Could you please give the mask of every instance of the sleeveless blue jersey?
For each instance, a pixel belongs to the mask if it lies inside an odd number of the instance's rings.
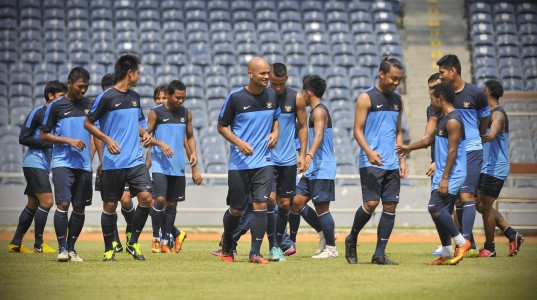
[[[86,146],[81,152],[67,144],[54,144],[52,154],[52,169],[59,167],[64,167],[76,169],[81,169],[87,171],[91,171],[91,165],[92,161],[90,153],[91,134],[84,128],[84,123],[86,116],[91,108],[92,102],[88,97],[78,101],[70,101],[64,96],[50,103],[45,113],[42,130],[48,133],[50,132],[57,136],[67,137],[82,140]]]
[[[304,175],[309,179],[329,179],[334,180],[336,173],[336,161],[334,157],[333,140],[332,123],[330,113],[324,104],[320,103],[315,108],[311,110],[308,125],[309,129],[308,148],[309,150],[314,137],[313,111],[318,108],[325,110],[328,118],[327,125],[324,129],[324,134],[323,139],[309,166]]]
[[[378,152],[382,157],[382,162],[385,166],[377,166],[369,163],[366,153],[361,148],[359,156],[359,164],[360,168],[370,167],[374,167],[382,169],[391,170],[399,169],[399,160],[395,151],[396,143],[397,123],[402,105],[401,97],[397,93],[387,94],[383,94],[374,86],[365,91],[369,96],[371,103],[371,107],[366,119],[364,129],[364,135],[368,145],[374,151]]]
[[[488,105],[488,101],[481,89],[474,85],[466,82],[463,90],[456,94],[454,105],[458,112],[464,123],[466,138],[466,150],[469,151],[482,149],[482,144],[479,129],[479,118],[487,117],[490,116],[490,111]]]
[[[231,92],[226,99],[220,113],[218,122],[224,126],[230,126],[231,131],[238,137],[249,144],[255,150],[252,156],[246,156],[241,153],[236,145],[230,144],[230,154],[228,168],[230,170],[246,170],[259,168],[273,164],[271,160],[272,151],[267,148],[268,143],[267,138],[272,131],[273,121],[280,116],[280,109],[277,102],[276,92],[271,89],[265,88],[261,94],[255,95],[248,92],[244,86]]]
[[[506,112],[500,105],[491,111],[491,115],[497,111],[501,112],[504,116],[505,122],[504,130],[499,133],[493,141],[483,144],[483,165],[481,169],[481,173],[498,178],[502,180],[506,180],[510,170],[508,146],[509,140],[509,121]],[[487,132],[490,132],[490,127],[492,119],[488,126]]]
[[[426,110],[427,122],[428,122],[431,117],[441,118],[441,113],[436,113],[431,105],[429,105]],[[434,162],[434,143],[431,147],[431,162]]]
[[[26,119],[20,133],[19,140],[20,143],[28,148],[24,156],[22,167],[36,168],[45,170],[46,172],[50,172],[50,166],[52,154],[52,144],[46,143],[40,140],[40,132],[47,107],[44,105],[40,105],[32,110]]]
[[[102,170],[111,170],[135,167],[144,163],[142,151],[140,144],[139,131],[139,125],[143,124],[145,120],[140,104],[140,96],[134,91],[121,92],[115,88],[111,88],[101,93],[96,99],[87,118],[94,122],[99,121],[99,126],[102,132],[117,142],[121,148],[119,154],[114,155],[110,154],[106,145],[103,145],[103,153]]]
[[[441,117],[438,122],[435,132],[435,159],[436,167],[432,182],[432,190],[438,189],[438,184],[441,180],[445,167],[449,147],[448,136],[448,132],[446,128],[446,124],[449,120],[454,119],[458,121],[461,125],[462,131],[462,135],[458,146],[456,159],[448,180],[448,190],[449,194],[456,195],[458,194],[460,189],[466,178],[467,170],[466,146],[464,124],[458,112],[455,109],[446,116]]]
[[[152,172],[166,175],[177,176],[185,176],[184,141],[188,119],[188,111],[185,107],[181,106],[176,110],[172,111],[166,108],[164,104],[152,108],[156,115],[156,123],[153,134],[156,139],[164,142],[171,147],[174,152],[173,158],[167,158],[160,147],[156,146],[151,147],[151,162]]]
[[[277,145],[272,152],[272,159],[275,166],[292,166],[297,164],[295,140],[296,132],[296,103],[297,91],[286,86],[284,94],[280,95],[277,95],[278,103],[281,113],[279,119],[279,136]]]

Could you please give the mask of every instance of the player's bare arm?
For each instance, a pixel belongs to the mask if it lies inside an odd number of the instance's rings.
[[[314,126],[314,135],[308,152],[305,159],[305,168],[307,169],[320,146],[323,140],[324,136],[324,129],[326,128],[328,121],[328,117],[326,111],[323,109],[317,109],[313,111],[312,117]]]
[[[438,191],[441,196],[445,196],[448,194],[449,180],[449,176],[453,168],[457,156],[458,148],[461,136],[461,124],[457,120],[451,119],[446,124],[446,129],[448,132],[448,150],[445,168],[440,181],[438,184]]]
[[[160,147],[165,156],[169,158],[173,157],[174,153],[170,146],[165,143],[165,142],[152,138],[151,138],[149,142],[151,146],[156,146]],[[157,118],[155,111],[151,110],[149,113],[147,123],[147,130],[144,130],[144,133],[150,136],[153,132],[155,128],[156,124]]]
[[[238,147],[239,151],[245,156],[249,156],[253,155],[254,151],[253,147],[248,143],[244,141],[238,137],[232,132],[230,128],[219,123],[218,122],[217,129],[219,133],[219,134],[223,136],[227,141]]]
[[[491,117],[492,122],[490,128],[490,132],[485,134],[481,135],[482,142],[484,143],[493,141],[497,136],[503,129],[505,125],[505,118],[503,114],[499,111],[495,111]]]
[[[68,137],[57,136],[51,133],[43,132],[45,131],[41,130],[40,139],[44,142],[46,142],[56,144],[67,144],[81,152],[86,146],[86,145],[82,140],[70,138]]]
[[[307,149],[308,132],[307,121],[307,113],[305,108],[306,106],[305,100],[302,93],[297,93],[296,102],[296,115],[298,127],[298,135],[300,146],[299,154],[297,162],[297,172],[300,173],[304,172],[306,169],[305,167],[304,169],[305,157]]]
[[[278,141],[279,133],[279,123],[278,119],[274,119],[273,124],[272,131],[267,138],[268,142],[267,148],[272,149],[276,147]]]

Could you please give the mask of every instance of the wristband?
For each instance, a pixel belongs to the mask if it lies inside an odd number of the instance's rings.
[[[306,153],[305,157],[306,156],[310,156],[311,158],[312,159],[313,159],[313,155],[309,153]]]

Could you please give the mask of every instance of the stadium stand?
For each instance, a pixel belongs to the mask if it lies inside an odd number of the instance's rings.
[[[145,113],[153,106],[152,91],[157,84],[163,84],[178,76],[187,83],[189,98],[185,105],[193,110],[195,131],[201,143],[218,114],[219,107],[230,89],[247,83],[245,67],[247,61],[254,55],[262,55],[271,62],[282,61],[289,66],[290,79],[287,85],[299,89],[302,76],[310,72],[325,74],[328,82],[327,104],[335,109],[346,107],[347,112],[353,110],[353,104],[359,93],[374,83],[379,61],[385,54],[404,60],[401,41],[398,33],[396,19],[402,12],[400,1],[299,1],[295,0],[241,1],[184,1],[180,6],[174,0],[90,0],[29,0],[13,1],[1,0],[0,6],[0,104],[1,130],[21,124],[30,108],[42,102],[43,83],[55,79],[66,80],[66,75],[73,66],[82,65],[90,71],[92,84],[86,95],[93,98],[101,92],[100,80],[103,75],[112,71],[115,58],[124,53],[134,53],[141,57],[143,65],[141,79],[137,88],[142,97],[142,106]],[[485,13],[489,31],[485,34],[499,30],[499,23],[516,25],[503,28],[504,39],[485,45],[492,55],[482,56],[496,58],[504,47],[526,47],[536,40],[513,38],[515,30],[526,36],[535,36],[536,28],[530,17],[536,10],[531,6],[518,5],[495,11],[488,6],[479,13]],[[528,67],[528,62],[536,61],[535,52],[526,50],[516,62],[513,57],[506,53],[505,68],[496,69],[494,74],[511,81],[514,88],[537,88],[537,74]],[[201,172],[225,170],[225,161],[213,164],[214,156],[207,156],[200,151]],[[348,132],[352,127],[352,114],[342,112],[337,124]],[[339,157],[342,166],[351,166],[357,174],[356,150],[353,154]],[[343,149],[357,149],[351,134],[341,136]],[[220,154],[227,153],[226,142],[210,144]],[[20,172],[20,165],[11,169]]]

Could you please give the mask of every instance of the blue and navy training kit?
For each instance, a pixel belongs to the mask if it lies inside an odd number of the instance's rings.
[[[87,118],[94,122],[99,121],[99,126],[102,132],[114,140],[121,148],[119,154],[114,155],[110,154],[106,145],[103,146],[103,153],[102,170],[110,170],[131,168],[145,163],[144,160],[139,140],[139,127],[145,120],[140,104],[140,95],[134,91],[130,90],[126,92],[122,92],[113,87],[99,94],[95,101]]]
[[[86,147],[80,151],[73,147],[67,144],[54,144],[52,154],[52,169],[59,167],[64,167],[74,169],[80,169],[91,173],[91,167],[92,159],[90,153],[90,147],[91,135],[84,127],[84,123],[86,116],[91,108],[92,102],[88,97],[77,101],[72,101],[63,96],[50,103],[45,113],[42,130],[47,133],[51,133],[57,136],[67,137],[81,140],[85,143]]]
[[[153,133],[154,137],[170,146],[174,153],[173,157],[167,158],[160,147],[154,145],[151,149],[151,164],[152,172],[172,176],[185,176],[185,161],[183,153],[184,145],[184,139],[188,122],[188,109],[182,106],[174,111],[167,109],[165,105],[161,104],[152,109],[156,115],[156,124]]]
[[[377,166],[369,163],[366,153],[360,149],[359,162],[359,168],[372,167],[388,170],[392,170],[399,169],[399,158],[397,157],[395,149],[396,145],[396,141],[398,118],[402,108],[402,101],[400,95],[395,93],[389,94],[384,94],[374,86],[365,91],[370,98],[371,106],[365,122],[364,133],[365,138],[370,148],[381,155],[384,166]]]
[[[449,134],[446,126],[447,122],[453,119],[457,121],[461,124],[461,137],[459,141],[457,152],[457,156],[449,177],[448,193],[457,196],[466,178],[467,172],[466,141],[464,124],[460,115],[457,110],[454,110],[440,119],[435,132],[435,159],[436,167],[432,182],[432,190],[438,190],[438,183],[440,182],[444,172],[449,148]]]
[[[220,113],[218,122],[224,126],[229,126],[232,132],[242,140],[250,144],[254,151],[253,155],[247,157],[241,153],[237,146],[231,144],[228,170],[248,170],[273,165],[271,159],[272,151],[267,147],[268,143],[267,138],[272,131],[273,125],[273,121],[279,118],[280,114],[280,108],[277,102],[276,92],[271,89],[265,88],[261,94],[254,95],[247,91],[245,87],[241,87],[231,92],[226,99]]]
[[[497,111],[503,114],[505,121],[504,129],[498,133],[496,137],[493,141],[485,143],[483,146],[483,164],[480,173],[495,177],[502,180],[506,180],[510,170],[508,146],[509,140],[509,121],[505,111],[500,105],[491,111],[491,115]],[[490,133],[490,126],[492,122],[489,122],[487,133]]]
[[[325,179],[334,180],[336,173],[336,161],[334,155],[333,141],[332,122],[330,114],[327,108],[324,104],[320,103],[311,110],[308,124],[309,130],[308,149],[310,149],[314,136],[314,130],[313,113],[315,109],[323,109],[326,113],[328,119],[326,126],[323,130],[323,138],[319,147],[313,157],[309,166],[304,175],[310,180],[317,179]]]
[[[52,154],[52,144],[44,142],[40,140],[40,132],[47,107],[45,105],[41,105],[34,108],[27,117],[21,130],[19,137],[19,142],[28,148],[24,157],[22,167],[25,168],[35,168],[45,170],[48,174],[50,171],[50,166]]]
[[[278,142],[272,153],[272,159],[275,166],[289,166],[296,165],[297,161],[295,139],[297,129],[296,122],[296,103],[297,91],[288,87],[286,87],[282,95],[277,95],[278,103],[280,110],[280,115],[278,119],[279,123],[279,135]]]
[[[454,106],[457,110],[464,124],[466,139],[466,151],[481,150],[482,146],[479,129],[479,118],[487,117],[490,116],[490,111],[488,105],[488,101],[484,93],[476,86],[470,83],[465,82],[464,88],[458,93],[456,95]]]

